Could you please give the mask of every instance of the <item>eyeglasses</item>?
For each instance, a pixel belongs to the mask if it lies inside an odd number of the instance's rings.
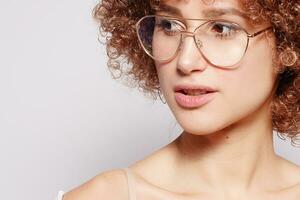
[[[239,24],[225,20],[190,19],[176,18],[168,16],[158,15],[148,15],[141,18],[136,24],[136,29],[139,41],[145,52],[153,59],[159,62],[168,62],[175,58],[177,54],[181,49],[181,44],[186,36],[190,36],[194,38],[194,41],[199,51],[206,60],[214,66],[232,68],[241,61],[247,50],[249,42],[249,38],[253,38],[267,30],[271,29],[273,27],[268,27],[252,34],[249,33],[243,28]],[[193,20],[202,21],[204,22],[192,32],[187,31],[185,24],[180,20]]]

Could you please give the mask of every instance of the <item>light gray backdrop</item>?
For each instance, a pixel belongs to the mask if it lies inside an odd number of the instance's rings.
[[[0,169],[0,198],[7,200],[52,200],[59,190],[66,191],[86,181],[102,171],[114,168],[124,167],[142,158],[172,141],[180,133],[180,129],[167,107],[158,101],[155,102],[111,79],[105,63],[106,59],[104,47],[97,42],[97,27],[91,16],[91,10],[97,1],[91,0],[84,1],[62,0],[33,0],[23,1],[11,0],[7,1],[1,0],[0,5],[0,105],[0,156],[1,160]],[[300,164],[299,149],[291,147],[288,143],[275,139],[276,152],[294,162]]]

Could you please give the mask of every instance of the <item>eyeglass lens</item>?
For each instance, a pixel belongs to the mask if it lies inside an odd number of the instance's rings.
[[[217,21],[214,20],[202,22],[200,26],[195,30],[194,35],[195,43],[202,55],[211,63],[216,66],[227,67],[233,66],[241,60],[246,50],[248,43],[248,37],[244,30],[236,24],[225,21]],[[174,58],[179,49],[182,42],[185,31],[186,30],[184,24],[178,20],[169,17],[159,16],[147,16],[138,21],[138,30],[137,30],[139,39],[145,51],[149,55],[155,60],[163,62]]]

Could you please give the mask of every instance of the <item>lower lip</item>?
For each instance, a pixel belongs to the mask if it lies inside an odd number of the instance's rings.
[[[181,106],[185,108],[196,108],[202,106],[207,103],[211,101],[213,98],[216,92],[213,92],[201,95],[195,96],[186,95],[182,93],[178,92],[176,92],[175,95],[175,99],[177,103]]]

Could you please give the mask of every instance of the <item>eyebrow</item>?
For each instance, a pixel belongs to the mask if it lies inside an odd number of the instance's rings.
[[[208,9],[203,11],[204,16],[208,18],[221,17],[219,16],[228,15],[234,15],[239,16],[243,18],[247,19],[247,15],[237,9],[233,8],[214,8],[212,9]],[[165,4],[161,3],[157,11],[160,12],[165,12],[171,14],[176,15],[183,18],[183,16],[181,12],[178,8]]]

